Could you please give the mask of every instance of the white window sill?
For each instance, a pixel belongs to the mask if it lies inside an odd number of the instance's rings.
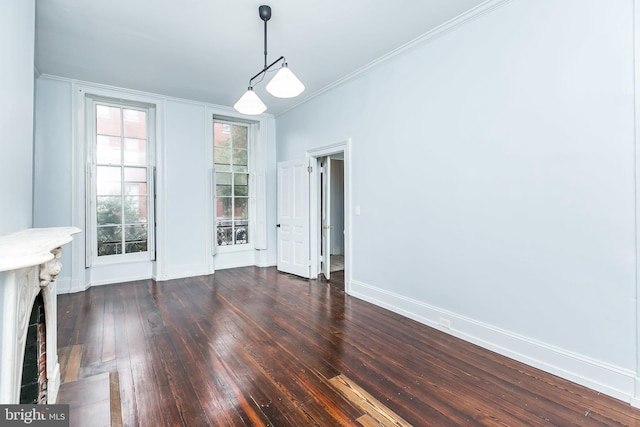
[[[118,264],[125,263],[148,262],[153,261],[149,252],[144,252],[142,253],[131,254],[117,255],[107,255],[99,257],[93,259],[91,266],[97,266]]]

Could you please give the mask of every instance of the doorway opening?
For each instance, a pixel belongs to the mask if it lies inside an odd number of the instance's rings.
[[[322,274],[327,280],[331,281],[331,273],[344,272],[344,286],[345,292],[350,293],[351,263],[351,251],[350,228],[351,223],[350,202],[350,141],[346,140],[340,143],[308,151],[308,156],[311,164],[309,213],[310,225],[310,255],[311,277],[318,277]]]
[[[330,280],[332,272],[344,271],[344,233],[345,229],[344,214],[344,152],[334,154],[317,158],[320,177],[319,182],[319,219],[320,246],[319,244],[320,257],[318,261],[320,266],[320,273],[326,280]]]

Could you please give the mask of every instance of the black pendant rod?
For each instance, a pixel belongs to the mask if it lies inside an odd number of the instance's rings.
[[[276,60],[267,66],[265,62],[265,68],[251,78],[249,86],[252,86],[252,81],[264,73],[265,73],[276,64],[281,61],[286,59],[283,55]]]
[[[266,69],[267,67],[267,20],[265,20],[264,23],[264,68],[262,69]]]
[[[262,70],[250,79],[249,86],[252,87],[252,81],[261,75],[265,73],[273,66],[285,58],[282,56],[269,65],[267,65],[267,23],[271,17],[271,10],[270,6],[266,5],[261,5],[259,8],[259,14],[260,18],[264,21],[264,66]]]

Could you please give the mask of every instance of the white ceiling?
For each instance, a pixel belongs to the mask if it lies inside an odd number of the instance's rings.
[[[263,68],[263,22],[258,15],[259,4],[270,4],[273,16],[268,23],[268,62],[284,55],[291,69],[307,87],[299,98],[285,100],[273,98],[264,91],[265,82],[256,85],[256,91],[268,107],[267,112],[277,115],[378,59],[487,0],[323,0],[314,2],[302,0],[37,0],[36,37],[36,68],[41,73],[228,106],[233,105],[246,89],[250,78]]]

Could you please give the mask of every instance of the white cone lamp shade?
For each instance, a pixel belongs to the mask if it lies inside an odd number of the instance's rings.
[[[303,92],[305,88],[304,84],[298,79],[288,67],[285,62],[281,68],[266,86],[266,90],[272,95],[279,98],[292,98],[297,96]]]
[[[264,104],[250,86],[247,91],[234,105],[234,107],[238,112],[249,115],[257,115],[263,113],[267,108],[265,104]]]

